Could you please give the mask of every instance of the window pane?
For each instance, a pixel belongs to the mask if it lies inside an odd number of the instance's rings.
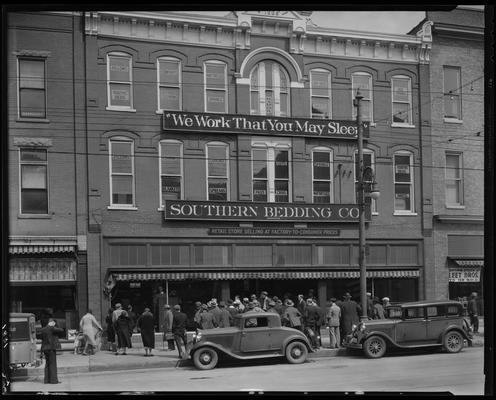
[[[46,166],[34,165],[21,165],[22,176],[21,178],[22,182],[22,189],[46,189],[47,185],[46,180]]]
[[[132,172],[131,143],[126,143],[112,142],[111,146],[112,156],[111,160],[112,162],[112,173],[127,173],[131,174]]]
[[[181,178],[177,177],[163,176],[162,179],[162,196],[163,200],[179,200],[181,197]]]
[[[210,64],[206,64],[206,82],[207,88],[220,88],[224,89],[226,81],[225,78],[225,67],[223,64],[219,65]]]
[[[180,110],[180,88],[164,87],[160,87],[160,108],[167,110]]]
[[[330,180],[330,152],[314,152],[313,155],[314,179],[326,180]]]
[[[460,119],[461,115],[460,114],[460,106],[459,102],[460,100],[459,96],[447,95],[444,96],[445,112],[445,118],[451,118]]]
[[[266,90],[265,93],[265,108],[266,110],[265,115],[274,115],[274,103],[273,94],[272,90]]]
[[[285,179],[289,178],[288,151],[284,150],[276,150],[275,153],[275,178],[281,178]]]
[[[410,185],[399,184],[395,184],[395,210],[409,210],[411,209],[410,198]]]
[[[393,103],[393,122],[404,123],[409,123],[409,104],[403,103]]]
[[[31,189],[22,189],[21,194],[21,213],[28,214],[48,214],[48,195],[47,190]]]
[[[457,155],[446,155],[446,178],[449,179],[456,179],[460,177],[459,162],[459,156]]]
[[[112,106],[118,106],[131,107],[131,86],[128,84],[120,84],[110,83],[110,102]]]
[[[280,114],[281,116],[285,116],[288,115],[288,94],[286,93],[280,93]]]
[[[32,88],[45,89],[45,60],[19,60],[20,88]]]
[[[364,171],[366,167],[371,167],[373,170],[372,159],[372,153],[364,152],[363,155],[363,159]],[[359,181],[359,171],[358,158],[358,154],[359,153],[355,152],[355,181]],[[364,177],[364,182],[372,182],[372,177],[367,172]]]
[[[446,202],[449,204],[461,204],[460,191],[459,189],[460,183],[459,181],[447,181],[446,184]]]
[[[409,102],[409,93],[408,91],[409,81],[405,79],[393,79],[392,84],[393,82],[393,102]]]
[[[132,176],[117,176],[113,175],[112,178],[112,188],[113,192],[112,197],[112,204],[128,204],[133,205],[132,194]]]
[[[360,103],[360,108],[362,119],[366,121],[370,121],[371,120],[371,116],[370,101],[365,101],[362,99]]]
[[[460,70],[457,68],[444,68],[444,92],[449,94],[450,90],[453,93],[458,93],[460,84],[459,76]]]
[[[30,149],[22,149],[21,152],[21,161],[46,161],[47,159],[47,151],[43,149],[44,150]]]
[[[329,96],[329,74],[325,72],[311,72],[311,83],[312,95],[323,96]]]
[[[260,107],[259,103],[260,101],[259,96],[259,92],[257,91],[252,91],[251,94],[251,113],[254,114],[259,114],[260,112]]]
[[[311,112],[313,117],[316,117],[329,118],[329,99],[327,98],[322,98],[312,97],[312,108]]]
[[[227,200],[227,179],[208,179],[208,200],[220,200],[224,201]]]
[[[288,181],[275,181],[275,202],[289,202],[289,185]]]
[[[130,82],[130,59],[126,57],[121,57],[109,56],[109,79],[112,81]]]
[[[253,201],[258,202],[265,202],[268,200],[267,187],[267,181],[263,180],[256,180],[254,181],[253,182]]]
[[[410,157],[408,156],[402,156],[396,155],[395,158],[395,182],[410,182]]]
[[[19,98],[20,116],[30,118],[46,118],[46,99],[44,90],[34,89],[21,89],[19,93]]]
[[[286,77],[286,73],[284,69],[280,66],[279,67],[279,75],[280,79],[279,81],[279,85],[281,92],[287,92],[288,90],[288,83]]]
[[[352,81],[353,83],[353,94],[356,95],[356,92],[358,88],[360,88],[360,92],[363,97],[364,95],[364,99],[370,99],[370,77],[365,75],[353,75]]]
[[[258,178],[267,179],[267,152],[265,149],[263,150],[254,149],[252,153],[253,155],[253,177]]]
[[[175,61],[159,61],[159,65],[160,71],[159,70],[160,78],[160,84],[168,84],[179,85],[179,63]]]
[[[223,91],[207,90],[206,93],[207,111],[212,112],[225,112],[226,98],[226,93]]]
[[[328,182],[314,182],[313,187],[313,199],[314,203],[326,203],[326,204],[330,203],[330,183]]]
[[[208,176],[218,176],[227,177],[227,170],[226,149],[225,147],[213,146],[208,146]]]
[[[181,174],[181,144],[162,144],[162,159],[161,157],[162,164],[161,168],[162,168],[161,174],[177,175]]]

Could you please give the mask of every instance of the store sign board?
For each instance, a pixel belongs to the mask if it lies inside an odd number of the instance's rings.
[[[163,131],[175,130],[199,132],[220,132],[250,134],[315,137],[321,137],[347,139],[357,139],[358,130],[356,121],[300,118],[288,118],[273,116],[263,116],[232,114],[222,114],[175,112],[168,111],[163,114],[162,125]],[[363,122],[363,137],[369,137],[369,122]]]
[[[269,221],[292,222],[359,222],[359,207],[355,204],[309,204],[275,203],[233,202],[189,201],[177,201],[165,201],[164,216],[166,220],[220,220],[243,221]],[[370,207],[366,205],[365,219],[370,221]]]
[[[457,269],[451,268],[449,270],[449,282],[480,282],[480,278],[481,268],[461,268]]]
[[[295,228],[273,228],[261,227],[259,228],[253,227],[225,228],[219,227],[214,228],[209,228],[208,234],[212,235],[233,236],[237,235],[242,236],[289,236],[310,237],[333,236],[339,236],[341,230],[337,229],[317,229]]]

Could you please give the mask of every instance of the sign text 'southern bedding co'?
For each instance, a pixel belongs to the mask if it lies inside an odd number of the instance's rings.
[[[162,128],[166,131],[171,130],[194,131],[199,132],[206,131],[251,134],[292,136],[325,137],[347,139],[356,139],[358,134],[356,121],[295,118],[286,118],[271,116],[261,116],[230,114],[220,114],[173,112],[168,111],[163,114]],[[368,137],[368,123],[364,121],[363,126],[364,137]]]
[[[351,204],[329,204],[325,205],[307,204],[277,203],[251,203],[231,202],[185,201],[175,200],[177,201],[166,201],[164,212],[164,216],[166,220],[226,220],[249,221],[293,221],[316,222],[358,222],[359,218],[359,209],[357,205]],[[366,207],[365,219],[370,221],[370,207]]]

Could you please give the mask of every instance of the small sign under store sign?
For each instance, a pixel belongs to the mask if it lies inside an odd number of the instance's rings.
[[[449,282],[480,282],[480,272],[481,272],[480,268],[463,268],[459,269],[449,269]]]
[[[241,228],[209,228],[209,235],[224,235],[228,236],[237,235],[262,236],[301,236],[305,237],[312,236],[339,236],[341,230],[337,229],[317,229],[295,228],[253,228],[249,227],[245,228],[239,227]]]

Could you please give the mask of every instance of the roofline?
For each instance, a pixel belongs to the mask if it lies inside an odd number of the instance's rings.
[[[421,300],[423,301],[418,301],[406,302],[394,305],[393,303],[392,307],[396,306],[405,307],[412,306],[429,305],[436,304],[434,305],[441,304],[462,304],[458,301],[454,300],[434,300],[430,301],[426,300]]]

